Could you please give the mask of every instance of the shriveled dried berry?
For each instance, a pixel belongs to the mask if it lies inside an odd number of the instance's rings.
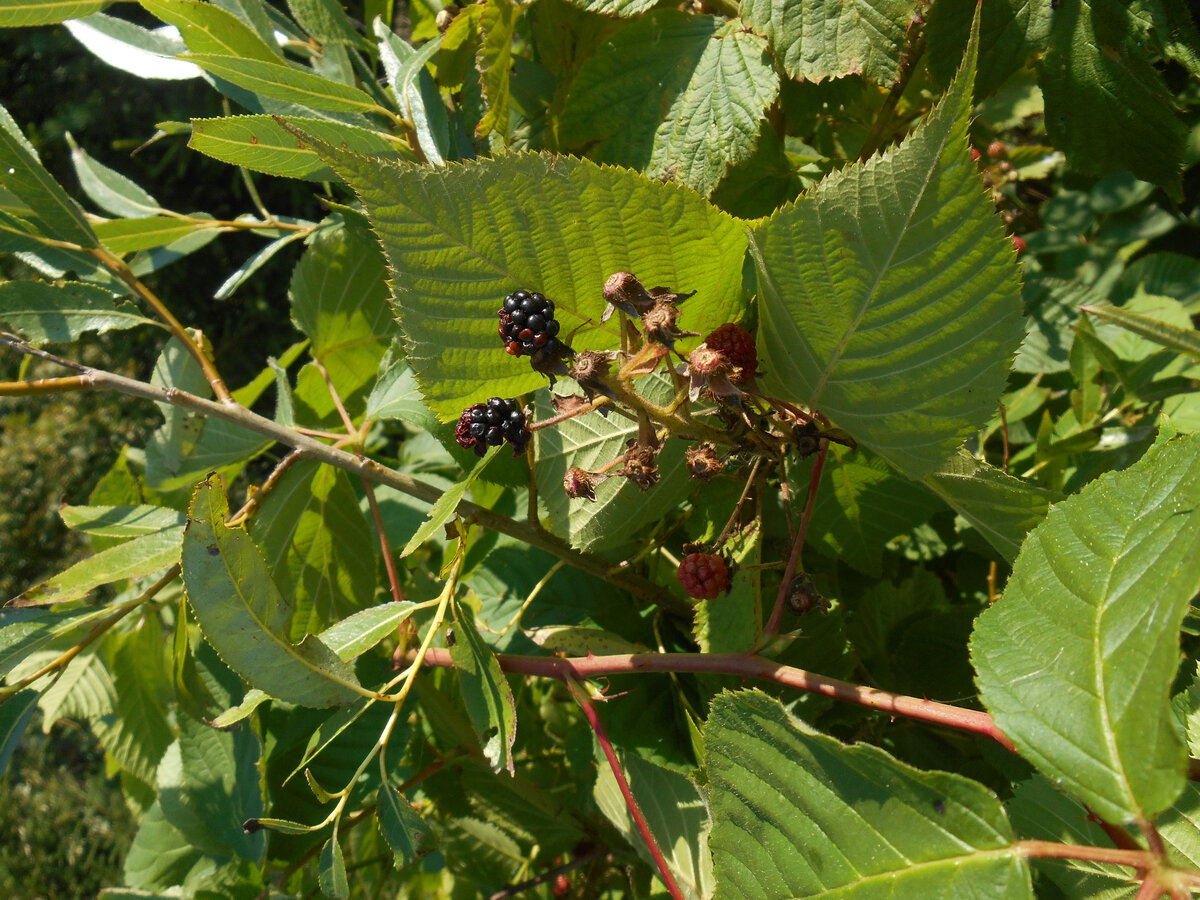
[[[710,600],[714,599],[730,587],[730,575],[728,565],[722,556],[713,554],[691,553],[683,558],[679,566],[678,577],[686,593],[693,598]]]
[[[564,489],[568,497],[575,499],[586,499],[596,501],[595,486],[604,477],[577,467],[569,467],[564,478]]]
[[[718,455],[713,444],[704,443],[697,446],[688,448],[685,452],[686,463],[691,476],[707,482],[724,470],[724,464]]]

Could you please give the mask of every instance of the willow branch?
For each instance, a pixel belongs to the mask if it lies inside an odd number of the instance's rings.
[[[171,387],[161,387],[59,358],[32,347],[14,336],[0,334],[0,345],[75,369],[90,390],[109,390],[161,403],[169,404],[230,423],[300,451],[303,457],[334,466],[378,484],[383,484],[431,505],[442,496],[443,490],[369,459],[329,445],[255,413],[235,403],[220,403]],[[505,534],[556,556],[575,568],[605,580],[644,602],[660,605],[678,614],[690,615],[690,606],[641,576],[619,569],[599,557],[576,550],[565,541],[544,531],[463,499],[457,506],[457,514],[486,528]]]

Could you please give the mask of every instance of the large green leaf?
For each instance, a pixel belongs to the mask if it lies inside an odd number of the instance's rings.
[[[959,76],[933,112],[898,148],[832,174],[792,206],[785,207],[753,229],[750,242],[759,275],[761,307],[759,345],[770,389],[821,410],[868,448],[911,477],[922,478],[953,453],[962,440],[992,417],[1022,332],[1016,258],[966,152],[976,43],[973,39]]]
[[[746,245],[742,225],[686,189],[650,181],[630,172],[567,158],[520,154],[433,169],[367,159],[319,141],[313,145],[359,194],[391,264],[395,311],[410,345],[409,359],[430,407],[445,421],[458,417],[464,407],[489,396],[512,396],[544,384],[546,380],[504,353],[496,334],[496,312],[507,294],[521,287],[540,290],[555,301],[563,332],[578,349],[616,345],[616,328],[595,324],[604,307],[601,291],[606,278],[615,271],[632,271],[647,284],[700,292],[685,305],[682,325],[699,333],[735,318],[743,305],[741,267]]]
[[[1055,9],[1049,49],[1039,62],[1039,80],[1045,99],[1045,128],[1055,147],[1066,153],[1070,167],[1087,174],[1106,175],[1122,167],[1142,179],[1158,184],[1178,200],[1182,198],[1181,178],[1186,127],[1174,110],[1174,100],[1153,63],[1143,26],[1126,5],[1087,0],[1063,0]]]
[[[653,8],[656,4],[654,0],[567,0],[571,5],[588,12],[604,15],[624,17],[634,17]]]
[[[956,774],[917,771],[870,744],[847,746],[790,716],[777,701],[757,691],[721,694],[713,700],[705,730],[709,800],[714,822],[711,839],[718,900],[807,897],[933,900],[975,896],[998,900],[1032,899],[1029,871],[1023,857],[1014,849],[1012,832],[997,798],[981,785]]]
[[[1035,54],[1044,51],[1049,39],[1052,19],[1052,0],[997,0],[980,6],[980,47],[975,89],[978,97],[985,97],[1001,86]],[[973,0],[940,0],[925,29],[926,49],[923,61],[940,84],[949,84],[954,74],[954,68],[968,40],[977,5]]]
[[[0,7],[0,28],[30,27],[53,24],[90,15],[104,8],[111,0],[6,0]]]
[[[708,814],[703,797],[688,777],[630,753],[619,754],[628,785],[638,803],[675,879],[689,900],[711,897],[713,889],[713,862],[708,850]],[[645,861],[650,866],[654,861],[630,814],[611,767],[601,761],[593,793],[597,806]]]
[[[1046,488],[1013,477],[960,449],[955,455],[925,477],[925,483],[962,516],[1008,561],[1014,559],[1027,533],[1040,523],[1045,516],[1053,495]]]
[[[157,767],[174,738],[171,722],[166,714],[171,692],[165,656],[162,629],[156,617],[149,616],[137,629],[109,637],[108,667],[112,677],[112,714],[92,725],[101,743],[122,767],[146,783],[153,784]]]
[[[906,30],[915,13],[914,5],[904,0],[744,0],[739,13],[750,25],[767,36],[783,69],[794,78],[815,82],[855,74],[878,84],[892,83],[898,77],[902,54],[906,44]]]
[[[123,330],[154,322],[140,315],[134,307],[123,304],[119,307],[110,292],[102,288],[78,282],[70,282],[54,285],[28,280],[0,283],[0,320],[35,346],[50,343],[68,343],[89,332],[102,333],[113,330]]]
[[[1200,569],[1195,556],[1200,536],[1200,435],[1161,442],[1126,472],[1106,474],[1054,508],[1023,545],[1002,599],[980,616],[970,646],[983,702],[1023,755],[1108,822],[1149,819],[1170,805],[1184,784],[1186,752],[1170,712],[1169,691],[1178,663],[1180,625],[1189,600],[1200,590]]]
[[[174,827],[156,799],[143,816],[124,861],[124,881],[130,888],[150,890],[178,885],[201,856],[200,851],[193,847],[179,830]]]
[[[376,540],[358,504],[358,499],[345,472],[304,460],[288,469],[264,500],[249,529],[251,537],[262,547],[275,583],[294,608],[288,635],[298,640],[308,633],[317,633],[330,622],[370,603],[376,589]]]
[[[286,636],[292,612],[274,583],[260,550],[243,530],[225,526],[229,508],[223,491],[206,480],[195,490],[183,543],[183,577],[191,606],[206,638],[224,661],[252,685],[279,699],[307,706],[322,707],[351,702],[359,696],[357,678],[347,665],[311,634],[298,644],[292,644]]]
[[[399,869],[407,866],[433,849],[437,842],[436,835],[404,796],[389,784],[382,784],[379,789],[377,813],[380,830],[393,853],[395,867]]]
[[[477,56],[476,65],[480,75],[480,83],[487,108],[485,114],[476,127],[476,137],[483,137],[495,131],[506,145],[508,135],[510,100],[510,79],[512,68],[512,46],[514,29],[522,8],[511,0],[486,0],[480,20],[481,41]]]
[[[657,460],[661,477],[649,496],[626,478],[614,476],[595,487],[596,500],[570,499],[562,484],[569,467],[597,471],[625,452],[628,440],[637,438],[638,424],[620,416],[592,412],[566,420],[556,427],[536,431],[535,473],[540,504],[546,514],[546,528],[580,548],[596,550],[628,543],[637,529],[661,518],[662,511],[678,505],[694,487],[686,466],[682,443],[668,440]],[[665,405],[671,401],[674,387],[666,377],[654,376],[639,380],[637,389],[650,401]],[[548,418],[554,414],[546,395],[540,392],[536,401],[537,419]]]
[[[299,141],[268,115],[253,115],[192,120],[192,132],[188,147],[225,162],[273,175],[317,181],[331,180],[336,177],[311,148]],[[383,134],[352,125],[302,117],[289,117],[288,121],[307,132],[355,151],[376,156],[409,158],[411,154]]]
[[[289,287],[293,321],[312,341],[310,352],[321,362],[348,409],[355,414],[363,408],[366,392],[375,379],[381,361],[397,328],[388,311],[384,258],[368,232],[351,227],[323,229],[314,236],[294,272]],[[313,394],[307,396],[317,415],[329,415],[335,409],[322,380],[317,396],[323,395],[319,406]]]
[[[560,140],[564,146],[589,146],[589,156],[598,161],[622,164],[687,184],[707,196],[730,168],[753,154],[763,114],[778,93],[779,81],[767,55],[765,40],[717,17],[687,14],[673,10],[659,10],[618,31],[583,66],[572,87],[561,121]]]

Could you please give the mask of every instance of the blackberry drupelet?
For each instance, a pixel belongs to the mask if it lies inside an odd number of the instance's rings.
[[[498,311],[499,323],[498,333],[507,352],[514,356],[531,355],[538,351],[551,352],[555,349],[560,325],[554,318],[555,307],[553,302],[540,293],[523,290],[517,290],[504,299],[503,307]]]
[[[526,450],[530,436],[524,413],[515,399],[490,398],[486,403],[476,404],[464,410],[455,428],[455,437],[460,446],[472,450],[481,458],[490,446],[498,446],[506,442],[513,446],[515,455],[522,455]]]

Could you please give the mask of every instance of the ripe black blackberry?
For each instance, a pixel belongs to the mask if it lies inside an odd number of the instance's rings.
[[[515,399],[491,398],[485,403],[476,404],[464,410],[456,426],[455,437],[460,446],[472,450],[481,458],[490,446],[498,446],[506,442],[512,445],[516,456],[522,455],[526,450],[530,436],[524,413]]]
[[[554,317],[555,308],[553,302],[540,293],[523,290],[518,290],[504,298],[503,307],[498,311],[499,323],[498,333],[507,352],[514,356],[533,355],[539,351],[545,354],[553,354],[559,343],[556,337],[561,327]]]

